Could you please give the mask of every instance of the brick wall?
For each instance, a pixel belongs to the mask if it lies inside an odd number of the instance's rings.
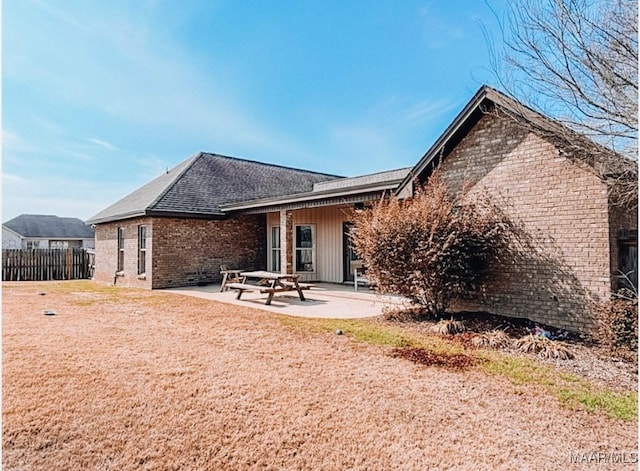
[[[518,228],[508,259],[493,269],[491,277],[482,291],[471,298],[460,301],[454,308],[486,311],[503,315],[529,318],[539,322],[571,330],[582,330],[594,325],[588,301],[608,298],[611,290],[609,212],[606,186],[589,168],[562,157],[551,144],[515,124],[510,118],[486,114],[439,166],[444,178],[451,190],[460,191],[465,181],[474,184],[473,191],[488,192],[498,202]]]
[[[121,276],[116,277],[116,284],[125,286],[149,288],[161,288],[194,285],[200,282],[220,281],[219,266],[225,264],[232,268],[240,268],[249,270],[266,268],[266,224],[264,215],[240,215],[226,220],[213,220],[170,218],[138,218],[96,226],[96,268],[94,277],[98,282],[113,283],[117,265],[117,227],[123,227],[125,231],[125,268]],[[147,225],[147,270],[144,278],[137,275],[137,228],[139,224]]]
[[[153,263],[153,288],[194,285],[202,278],[207,281],[220,281],[219,266],[224,263],[230,268],[239,268],[249,270],[266,269],[266,221],[264,215],[239,215],[226,220],[211,221],[192,219],[158,218],[154,220],[155,244]]]
[[[95,263],[94,280],[103,283],[114,283],[130,287],[151,288],[151,267],[150,258],[153,248],[152,238],[153,230],[153,220],[149,218],[136,218],[113,223],[96,225],[95,240]],[[145,225],[147,229],[147,254],[146,273],[138,276],[138,229],[139,225]],[[118,227],[124,228],[124,270],[116,277],[118,258]]]

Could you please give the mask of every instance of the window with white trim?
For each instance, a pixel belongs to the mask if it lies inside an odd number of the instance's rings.
[[[280,230],[280,226],[272,226],[270,234],[271,238],[270,245],[270,254],[271,258],[270,263],[270,271],[279,273],[281,270],[281,249]]]
[[[124,227],[118,227],[117,232],[117,249],[118,247],[117,271],[120,272],[124,271]]]
[[[295,225],[295,272],[315,272],[315,229],[313,225]]]
[[[138,228],[138,274],[140,275],[146,273],[146,225],[139,225]]]

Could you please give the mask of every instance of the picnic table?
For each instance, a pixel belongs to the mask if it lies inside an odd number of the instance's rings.
[[[223,275],[221,285],[220,292],[226,291],[228,284],[239,279],[242,270],[234,269],[227,269],[226,265],[221,265],[220,270],[221,275]]]
[[[306,301],[302,290],[309,289],[314,285],[298,282],[299,275],[277,273],[265,271],[240,272],[240,282],[227,283],[226,288],[233,289],[238,292],[236,299],[240,299],[243,291],[257,291],[268,294],[265,305],[270,305],[273,298],[276,293],[296,290],[301,301]],[[248,283],[247,280],[257,280],[252,283]]]

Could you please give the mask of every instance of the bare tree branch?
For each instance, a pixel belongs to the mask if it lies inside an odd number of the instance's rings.
[[[611,148],[637,160],[638,97],[637,92],[638,51],[637,4],[635,0],[611,0],[604,2],[593,2],[586,0],[515,0],[511,5],[503,31],[504,52],[501,58],[509,73],[494,69],[502,88],[528,105]]]
[[[575,159],[580,157],[599,162],[600,176],[607,181],[618,202],[637,207],[638,109],[638,6],[636,0],[513,0],[504,19],[497,18],[501,25],[503,50],[499,54],[490,42],[492,66],[501,88],[532,109],[561,123],[554,132],[560,133],[555,138]],[[576,134],[566,132],[565,126],[579,134],[592,139],[606,148],[590,146]],[[628,159],[620,159],[617,154],[623,154]]]

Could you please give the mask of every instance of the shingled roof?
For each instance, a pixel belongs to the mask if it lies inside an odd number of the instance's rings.
[[[335,175],[313,172],[209,153],[199,153],[93,216],[86,222],[96,224],[145,215],[165,216],[220,217],[226,215],[221,209],[222,205],[244,201],[268,198],[311,191],[315,183],[341,178]]]
[[[61,239],[89,239],[94,237],[94,229],[86,225],[81,219],[68,217],[60,217],[53,215],[37,215],[23,214],[4,223],[3,226],[25,238],[38,238]]]

